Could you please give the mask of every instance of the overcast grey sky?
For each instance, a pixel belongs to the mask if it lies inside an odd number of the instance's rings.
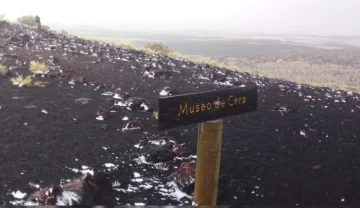
[[[0,13],[6,13],[8,18],[13,19],[21,15],[30,14],[38,14],[44,24],[55,22],[71,25],[80,24],[128,29],[161,30],[207,30],[235,32],[254,32],[286,34],[292,33],[303,34],[334,35],[360,35],[360,0],[86,0],[63,0],[59,1],[43,0],[0,0]]]

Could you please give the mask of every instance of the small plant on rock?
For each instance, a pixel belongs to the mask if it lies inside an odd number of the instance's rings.
[[[153,51],[151,52],[156,53],[164,55],[169,55],[174,52],[166,45],[160,42],[157,42],[153,43],[147,43],[144,47],[145,51]]]
[[[153,117],[156,119],[158,119],[158,111],[154,111],[153,113]]]
[[[3,65],[0,65],[0,76],[6,76],[6,75],[8,72],[7,68]]]
[[[30,69],[29,69],[32,73],[37,74],[43,74],[47,73],[48,70],[46,65],[43,63],[42,63],[35,61],[31,61],[30,64]]]
[[[132,43],[131,42],[121,41],[122,42],[117,42],[117,44],[123,48],[128,49],[134,49],[134,47]]]
[[[19,75],[19,76],[11,78],[10,80],[13,84],[14,85],[18,85],[19,87],[26,86],[32,86],[32,80],[31,76],[28,76],[24,77],[23,75]]]
[[[35,27],[37,24],[35,18],[35,16],[31,15],[24,15],[26,16],[22,16],[17,19],[18,22],[24,25],[30,26],[31,27]]]

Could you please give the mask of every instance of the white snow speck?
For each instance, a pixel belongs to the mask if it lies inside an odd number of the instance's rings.
[[[139,178],[141,175],[139,173],[135,172],[134,171],[134,176],[135,178]]]
[[[210,79],[201,75],[199,75],[198,78],[201,79],[206,80],[210,80]]]
[[[150,164],[152,163],[148,163],[146,160],[145,156],[143,155],[142,154],[139,158],[135,158],[134,161],[135,161],[139,164]]]
[[[116,99],[124,99],[122,98],[121,97],[119,94],[114,94],[113,98]]]
[[[176,184],[175,182],[170,182],[166,184],[171,187],[169,188],[171,189],[160,188],[158,192],[164,196],[169,196],[178,200],[179,201],[183,198],[185,197],[191,199],[194,197],[188,195],[180,190]]]
[[[149,107],[144,103],[143,103],[139,106],[142,107],[143,107],[145,111],[148,111],[149,109]]]
[[[109,149],[106,147],[105,147],[101,147],[105,150]]]
[[[75,80],[70,80],[68,83],[68,84],[73,85],[75,85]]]
[[[14,192],[10,193],[12,194],[14,198],[19,199],[23,199],[26,195],[26,193],[23,193],[19,191]]]
[[[119,166],[112,163],[105,163],[104,165],[107,169],[107,170],[111,171],[109,170],[114,170],[118,168]]]
[[[40,185],[39,184],[29,183],[29,187],[30,186],[34,188],[39,189],[40,187]]]
[[[169,94],[170,93],[164,90],[161,90],[159,94],[159,95],[164,96],[168,96]]]
[[[155,76],[154,72],[145,71],[144,74],[144,76],[146,76],[150,78],[154,78],[154,74]]]
[[[103,116],[99,116],[95,118],[97,119],[95,120],[104,120]]]
[[[24,202],[24,200],[17,200],[13,201],[10,201],[11,204],[16,206],[17,205],[22,205]]]
[[[85,169],[89,169],[89,167],[87,166],[81,165],[83,166],[81,166],[83,170]]]
[[[48,111],[44,109],[43,108],[41,112],[45,114],[48,114]]]
[[[165,145],[166,143],[166,141],[164,140],[150,140],[149,142],[150,144],[159,145]]]
[[[341,198],[341,202],[345,202],[345,198]]]
[[[215,81],[214,84],[223,85],[228,86],[232,86],[234,85],[230,83],[230,81],[221,82]]]
[[[128,104],[128,102],[124,101],[119,100],[121,101],[116,101],[115,104],[117,106],[126,107]]]
[[[40,206],[40,204],[36,202],[26,201],[28,202],[26,202],[22,205],[27,206]],[[16,204],[14,204],[11,202],[14,206]]]
[[[74,168],[69,168],[70,170],[76,173],[80,172],[85,175],[85,174],[90,173],[88,174],[94,175],[94,171],[91,169],[85,169],[81,170]]]
[[[105,166],[106,167],[108,168],[115,167],[115,165],[111,163],[106,163],[104,164]]]
[[[129,120],[130,119],[126,116],[121,119],[125,121]]]
[[[139,130],[140,128],[141,127],[128,128],[129,127],[129,123],[127,123],[123,129],[122,127],[122,131],[128,131],[135,130]]]
[[[146,183],[147,184],[142,184],[138,187],[141,187],[139,188],[150,189],[154,187],[150,184]]]
[[[112,187],[117,187],[121,185],[119,181],[115,181],[112,183]]]
[[[108,92],[104,92],[100,95],[107,96],[111,96],[115,94],[112,92],[110,92],[106,91]]]
[[[144,181],[144,179],[140,178],[134,178],[136,179],[131,179],[132,182],[136,182],[140,183]]]
[[[135,202],[134,205],[137,206],[145,206],[147,204],[143,203]]]
[[[306,134],[304,130],[301,130],[300,133],[300,135],[302,135],[306,137]]]
[[[79,203],[80,201],[80,195],[79,197],[76,193],[68,191],[63,191],[63,193],[59,196],[57,196],[57,201],[56,205],[60,206],[64,206],[69,205],[71,206],[76,204],[74,203]]]
[[[165,163],[159,162],[160,163],[155,163],[151,165],[156,169],[165,171],[169,170],[169,166]]]

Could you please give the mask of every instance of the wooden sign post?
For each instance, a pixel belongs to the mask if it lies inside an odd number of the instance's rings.
[[[223,128],[223,122],[221,118],[256,111],[257,107],[257,85],[250,85],[252,86],[239,87],[223,90],[166,97],[160,97],[158,100],[158,122],[159,130],[163,130],[180,126],[198,123],[197,159],[196,166],[194,201],[201,205],[215,206],[217,199],[218,183],[220,167]]]

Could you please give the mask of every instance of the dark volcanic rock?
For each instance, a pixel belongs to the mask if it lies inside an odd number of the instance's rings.
[[[160,90],[167,86],[184,94],[222,89],[251,84],[258,85],[258,103],[256,112],[223,118],[224,125],[218,203],[239,207],[256,204],[278,205],[289,207],[296,205],[318,205],[329,206],[337,204],[358,206],[360,197],[358,189],[360,185],[360,155],[358,141],[360,137],[360,94],[326,88],[319,88],[222,69],[203,64],[196,64],[160,55],[146,54],[142,52],[43,31],[4,22],[0,22],[0,42],[4,43],[13,36],[20,40],[3,44],[7,48],[0,55],[0,62],[8,67],[17,67],[15,73],[29,75],[28,62],[32,60],[42,60],[59,73],[58,78],[42,77],[37,79],[50,83],[47,88],[21,87],[13,86],[7,78],[0,81],[0,104],[9,106],[0,111],[0,188],[0,202],[4,205],[22,205],[24,198],[16,191],[30,195],[35,191],[33,187],[43,187],[76,177],[88,171],[108,173],[114,190],[102,194],[94,202],[98,205],[134,205],[138,203],[149,205],[180,205],[192,199],[191,189],[185,193],[180,193],[181,183],[168,181],[167,176],[184,161],[192,162],[196,161],[197,131],[196,124],[176,128],[177,136],[168,134],[160,135],[157,129],[157,120],[141,106],[144,101],[147,107],[156,106]],[[111,119],[99,121],[94,118],[98,109],[111,109]],[[88,98],[92,101],[83,106],[73,101],[79,98]],[[25,46],[21,43],[21,33],[31,37]],[[137,127],[139,121],[141,128],[134,131],[121,131],[123,127]],[[114,101],[121,104],[113,113]],[[113,93],[116,88],[121,89],[115,99]],[[41,109],[48,109],[48,114],[41,113]],[[37,108],[28,108],[24,106],[37,106]],[[69,81],[76,84],[73,88]],[[129,101],[133,101],[128,110]],[[96,62],[103,57],[103,62]]]
[[[111,189],[111,184],[108,177],[104,174],[98,173],[93,176],[89,174],[80,177],[60,186],[49,186],[41,189],[35,192],[28,197],[28,201],[43,206],[55,205],[72,206],[79,205],[92,206],[96,205],[96,199],[101,193]]]
[[[145,158],[150,162],[156,163],[163,162],[167,162],[172,160],[176,157],[183,153],[183,147],[176,142],[174,137],[170,136],[154,136],[154,137],[141,144],[145,146]]]
[[[192,194],[194,190],[194,186],[196,169],[196,163],[194,162],[182,162],[180,165],[180,167],[170,175],[169,176],[168,178],[171,180],[175,181],[181,190],[182,190],[188,194]]]

